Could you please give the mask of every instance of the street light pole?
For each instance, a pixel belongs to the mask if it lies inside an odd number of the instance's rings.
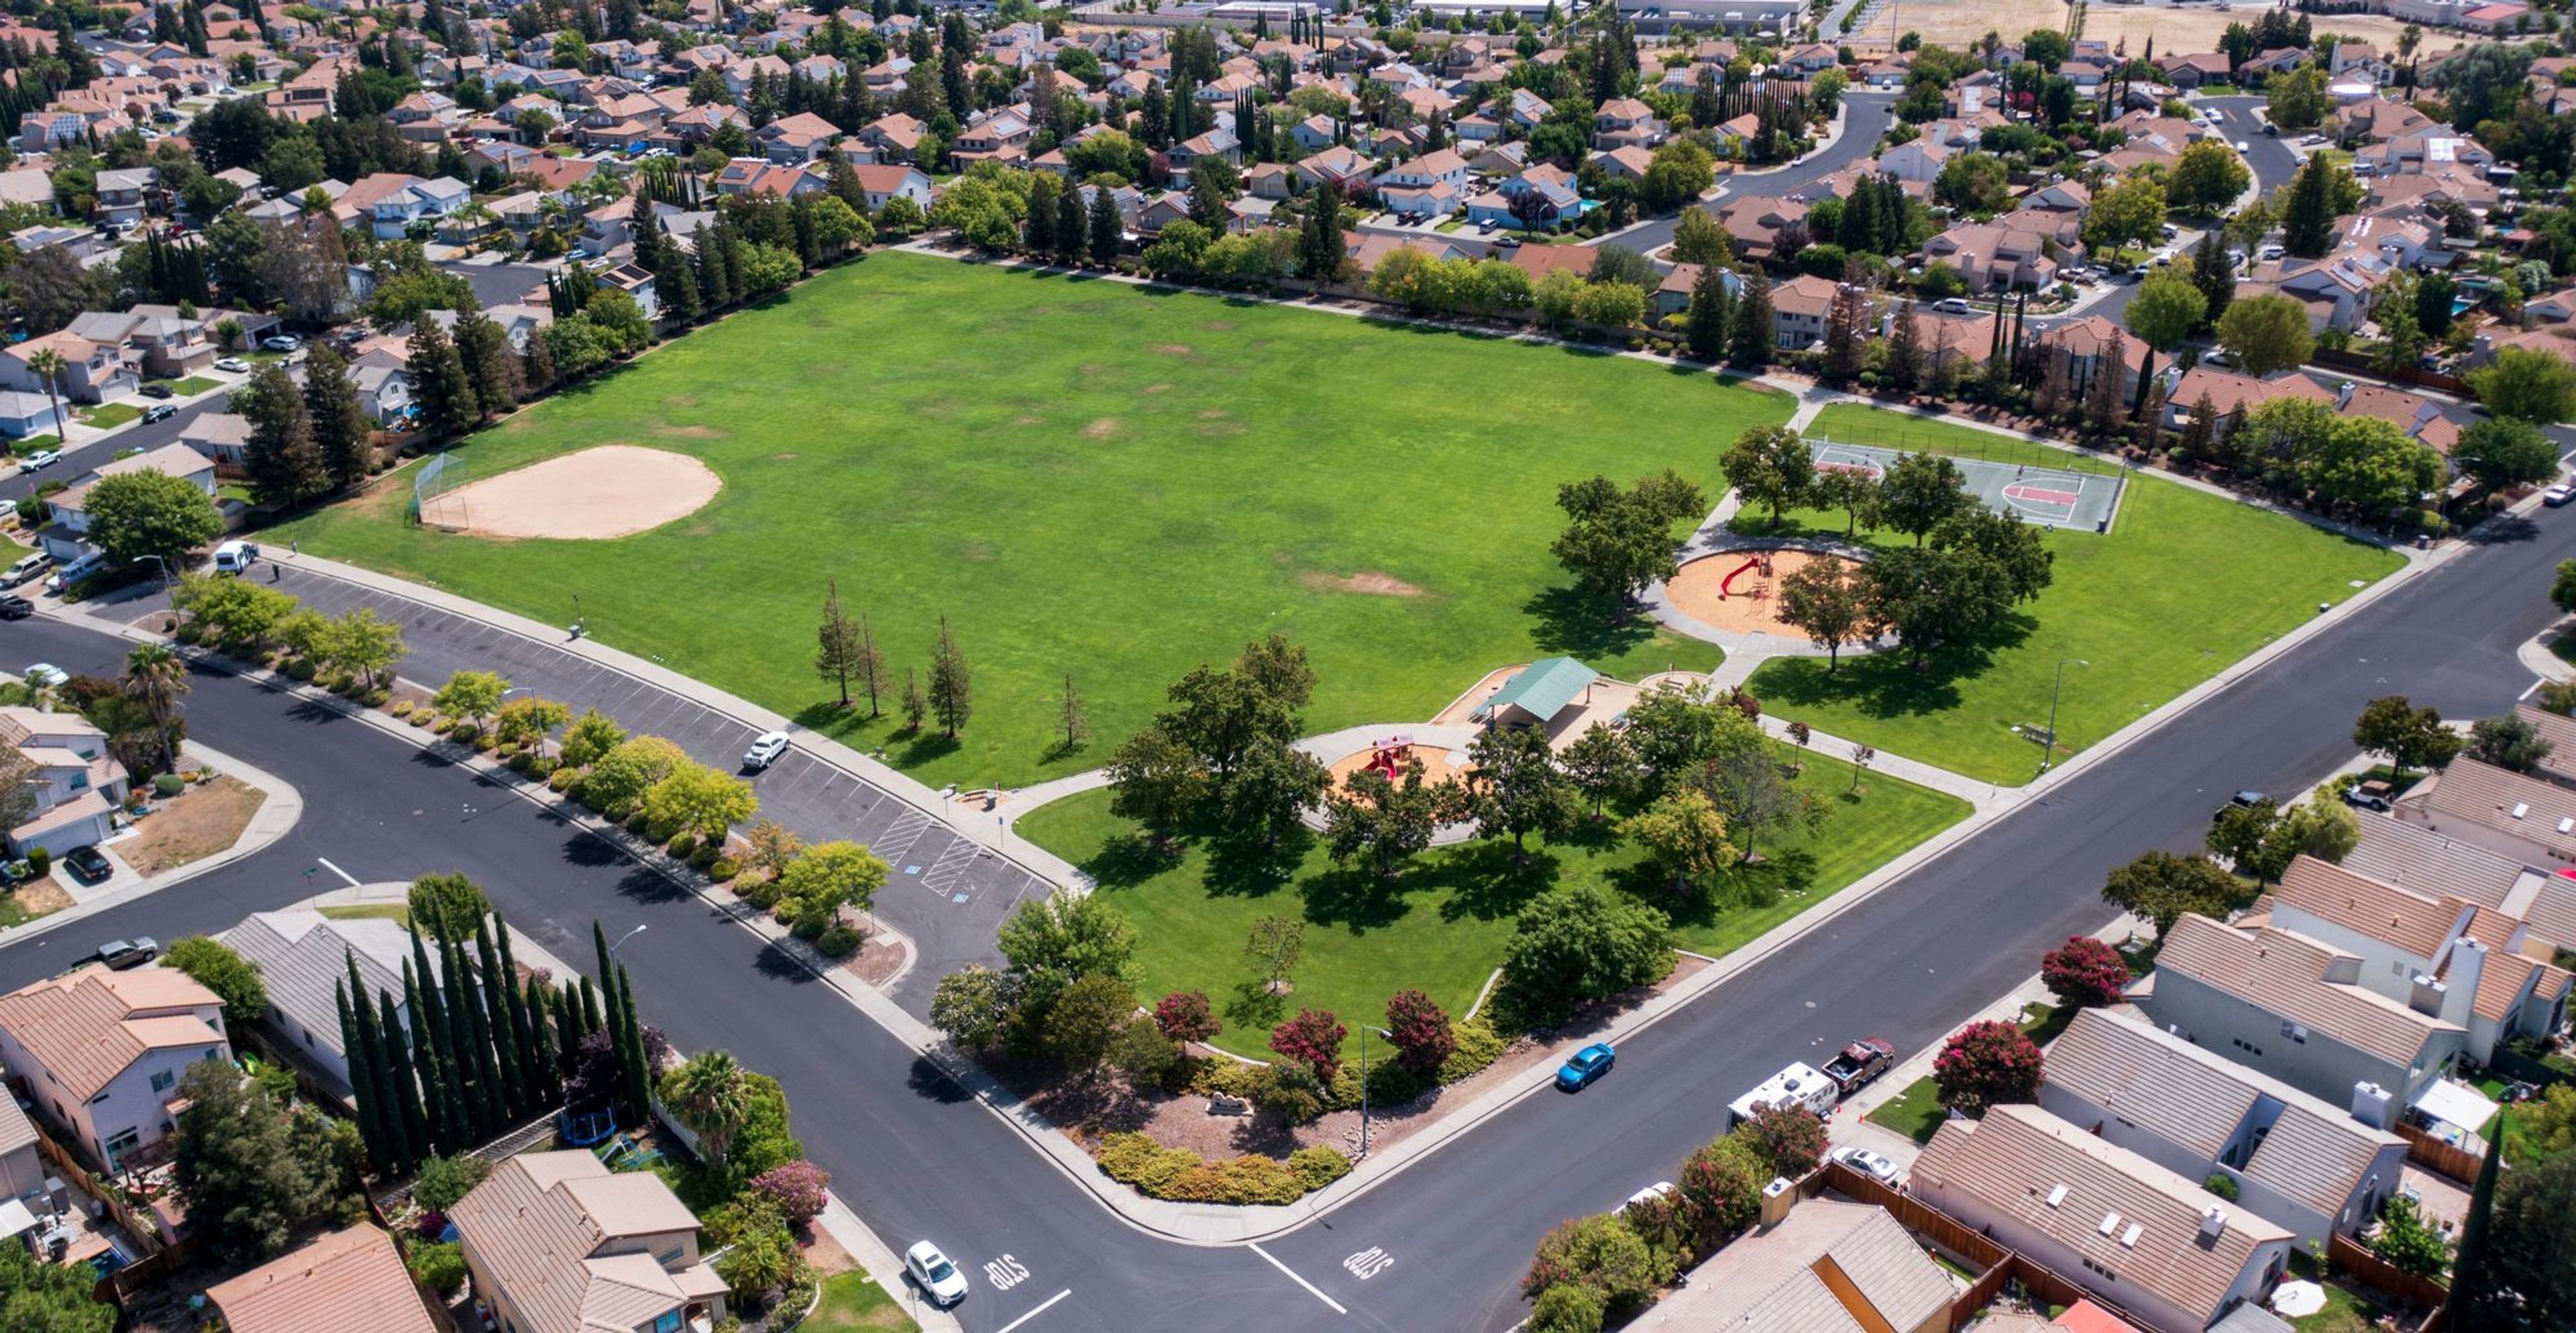
[[[2044,774],[2053,766],[2057,737],[2058,704],[2062,691],[2063,672],[2066,665],[2072,664],[2090,667],[2089,661],[2082,659],[2059,659],[2056,668],[2048,727],[2044,742],[2043,761],[2039,769]]]
[[[1367,1052],[1366,1039],[1372,1029],[1392,1042],[1392,1033],[1364,1023],[1360,1026],[1360,1061],[1362,1098],[1360,1107],[1361,1119],[1360,1155],[1364,1160],[1369,1150],[1370,1126]]]
[[[623,934],[609,946],[608,953],[610,960],[614,961],[618,949],[635,935],[649,929],[647,924],[640,923]]]

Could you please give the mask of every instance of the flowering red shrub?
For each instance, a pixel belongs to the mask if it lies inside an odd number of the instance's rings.
[[[1805,1105],[1789,1103],[1759,1106],[1752,1117],[1734,1131],[1736,1137],[1744,1139],[1756,1157],[1776,1175],[1796,1179],[1815,1169],[1828,1148],[1828,1131],[1823,1121]]]
[[[1968,1024],[1950,1039],[1934,1063],[1934,1077],[1943,1105],[1964,1115],[1980,1115],[1990,1106],[2001,1103],[2032,1101],[2042,1078],[2044,1053],[2016,1023],[1992,1020]]]
[[[1158,1027],[1165,1036],[1175,1041],[1205,1042],[1222,1031],[1222,1024],[1215,1018],[1207,995],[1203,991],[1168,992],[1156,1005],[1153,1016]]]
[[[799,1159],[784,1163],[752,1179],[751,1189],[776,1203],[785,1219],[792,1224],[801,1224],[818,1215],[826,1207],[829,1173],[808,1161]]]
[[[1270,1048],[1281,1056],[1308,1064],[1320,1082],[1329,1086],[1338,1070],[1340,1046],[1348,1031],[1331,1012],[1301,1009],[1297,1016],[1276,1026],[1271,1033]]]
[[[1398,1063],[1407,1070],[1422,1074],[1435,1074],[1457,1046],[1448,1015],[1423,992],[1407,989],[1390,998],[1387,1009],[1388,1030],[1398,1051]]]
[[[2125,959],[2109,944],[2090,936],[2075,936],[2042,957],[2040,970],[2043,981],[2064,1006],[2093,1007],[2118,1003],[2132,975]]]

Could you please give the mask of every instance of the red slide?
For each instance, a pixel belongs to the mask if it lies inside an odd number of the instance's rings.
[[[1758,568],[1762,563],[1761,557],[1756,555],[1727,575],[1721,583],[1721,599],[1732,595],[1732,582],[1744,573]]]

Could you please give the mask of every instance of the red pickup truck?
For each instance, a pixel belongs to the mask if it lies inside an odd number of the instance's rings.
[[[1848,1096],[1886,1071],[1893,1062],[1893,1050],[1890,1042],[1873,1038],[1856,1041],[1848,1045],[1822,1067],[1821,1072],[1834,1082],[1844,1096]]]

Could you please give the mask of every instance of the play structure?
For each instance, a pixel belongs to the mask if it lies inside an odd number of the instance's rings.
[[[1375,773],[1393,783],[1402,783],[1407,766],[1417,762],[1422,765],[1425,783],[1435,784],[1449,780],[1459,770],[1451,749],[1442,746],[1420,743],[1405,733],[1372,740],[1366,747],[1328,765],[1336,789],[1345,787],[1350,778],[1361,771]]]
[[[1686,563],[1666,585],[1666,597],[1673,608],[1700,625],[1728,634],[1774,635],[1803,645],[1807,636],[1779,620],[1777,600],[1781,584],[1791,575],[1822,561],[1856,568],[1857,562],[1842,555],[1784,547],[1734,549],[1707,555]]]
[[[1367,753],[1368,757],[1361,766],[1363,770],[1379,774],[1392,782],[1401,780],[1406,766],[1414,757],[1414,748],[1409,737],[1398,736],[1372,742]]]

